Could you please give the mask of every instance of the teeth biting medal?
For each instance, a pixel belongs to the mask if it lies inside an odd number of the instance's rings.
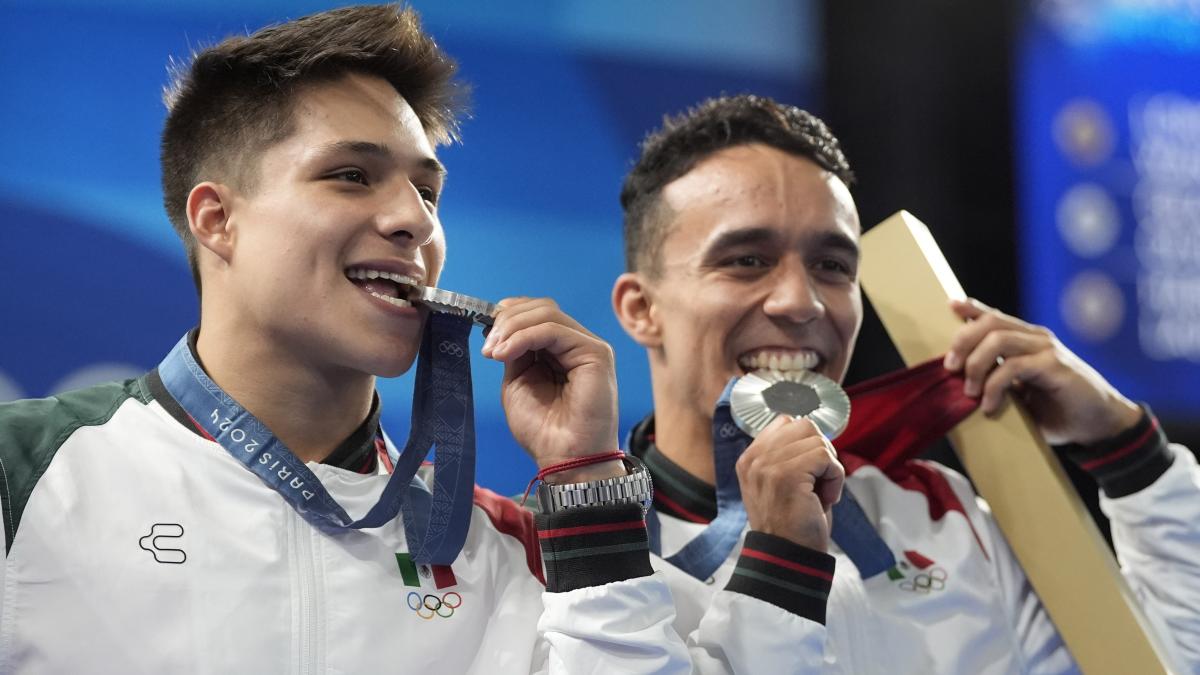
[[[810,419],[827,439],[832,440],[844,430],[849,419],[850,399],[837,383],[822,375],[809,371],[787,371],[760,369],[739,378],[730,392],[730,408],[735,424],[749,436],[755,437],[779,415]]]
[[[498,309],[497,305],[478,298],[429,286],[417,286],[418,293],[412,300],[422,303],[434,311],[465,317],[478,324],[487,327],[493,325],[495,315]]]

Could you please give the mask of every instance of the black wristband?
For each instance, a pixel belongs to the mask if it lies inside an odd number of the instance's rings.
[[[539,514],[535,516],[546,573],[547,591],[562,592],[650,575],[653,571],[650,564],[647,532],[641,506],[636,503],[569,509],[550,514]]]
[[[795,614],[824,625],[826,618],[826,609],[836,561],[832,555],[802,546],[780,537],[751,530],[747,535],[744,546],[725,590],[742,593],[775,605]]]
[[[1135,493],[1155,482],[1171,465],[1174,457],[1169,448],[1167,439],[1154,415],[1145,404],[1140,404],[1144,414],[1135,425],[1113,437],[1089,445],[1071,444],[1057,447],[1079,466],[1093,476],[1108,497],[1117,498]]]

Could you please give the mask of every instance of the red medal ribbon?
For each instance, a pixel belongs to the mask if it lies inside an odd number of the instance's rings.
[[[894,372],[863,382],[846,389],[851,401],[851,414],[847,428],[835,441],[839,457],[849,472],[865,463],[876,466],[886,473],[914,458],[974,411],[980,402],[963,394],[964,375],[943,368],[942,357],[938,357],[908,369]]]

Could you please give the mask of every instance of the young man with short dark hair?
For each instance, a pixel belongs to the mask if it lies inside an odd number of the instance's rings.
[[[154,370],[139,379],[0,406],[0,493],[7,558],[0,572],[0,672],[211,673],[373,673],[678,672],[690,669],[686,648],[669,628],[673,615],[667,586],[651,571],[642,516],[649,489],[618,460],[562,468],[547,479],[560,484],[622,486],[624,493],[581,499],[534,522],[506,500],[474,488],[467,318],[431,312],[416,295],[439,280],[446,242],[437,212],[445,172],[433,149],[454,137],[460,97],[453,64],[421,30],[414,12],[389,6],[337,9],[223,41],[181,67],[169,92],[162,155],[165,204],[185,247],[201,299],[201,321]],[[482,353],[504,364],[503,400],[513,434],[542,469],[616,449],[616,393],[611,348],[545,299],[513,298],[501,303]],[[409,370],[420,350],[412,438],[404,448],[393,447],[380,428],[375,379]],[[437,446],[432,486],[416,474],[429,445]],[[547,557],[544,583],[538,540]]]
[[[836,450],[810,421],[778,417],[737,455],[734,424],[721,424],[719,400],[731,379],[764,369],[785,374],[815,373],[841,382],[863,318],[858,278],[860,221],[848,188],[853,176],[837,141],[820,120],[802,110],[752,95],[712,99],[668,122],[648,139],[623,188],[627,269],[612,289],[614,309],[626,332],[648,351],[655,410],[632,431],[629,450],[644,460],[655,479],[652,538],[675,597],[681,634],[700,626],[734,635],[801,630],[803,638],[779,641],[772,672],[949,673],[1078,672],[1075,664],[986,508],[962,476],[933,463],[914,461],[886,470]],[[965,321],[942,366],[963,376],[962,390],[988,414],[997,413],[1007,392],[1022,397],[1048,441],[1069,445],[1068,454],[1097,477],[1123,569],[1180,671],[1200,671],[1200,472],[1190,451],[1169,444],[1150,412],[1125,398],[1046,331],[970,300],[951,307]],[[760,623],[743,621],[713,594],[722,587],[778,607],[774,620]]]

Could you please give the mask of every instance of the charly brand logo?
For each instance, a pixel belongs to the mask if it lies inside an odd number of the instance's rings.
[[[438,348],[439,352],[455,357],[461,357],[465,354],[463,348],[459,345],[447,340],[439,343]]]
[[[178,540],[184,535],[184,528],[178,524],[171,524],[157,523],[151,526],[150,533],[139,539],[139,546],[152,554],[156,562],[164,564],[183,564],[187,558],[186,554],[182,549],[170,547],[179,544]]]
[[[408,553],[397,552],[395,555],[401,575],[406,586],[418,588],[408,593],[406,600],[408,607],[420,618],[430,620],[435,617],[451,618],[464,602],[461,594],[452,590],[441,593],[426,593],[421,587],[431,582],[438,592],[458,584],[450,565],[417,565]]]
[[[934,561],[914,550],[904,551],[905,560],[901,560],[887,572],[889,579],[896,583],[900,589],[920,594],[928,594],[945,589],[948,578],[948,574],[945,569],[938,567]]]

